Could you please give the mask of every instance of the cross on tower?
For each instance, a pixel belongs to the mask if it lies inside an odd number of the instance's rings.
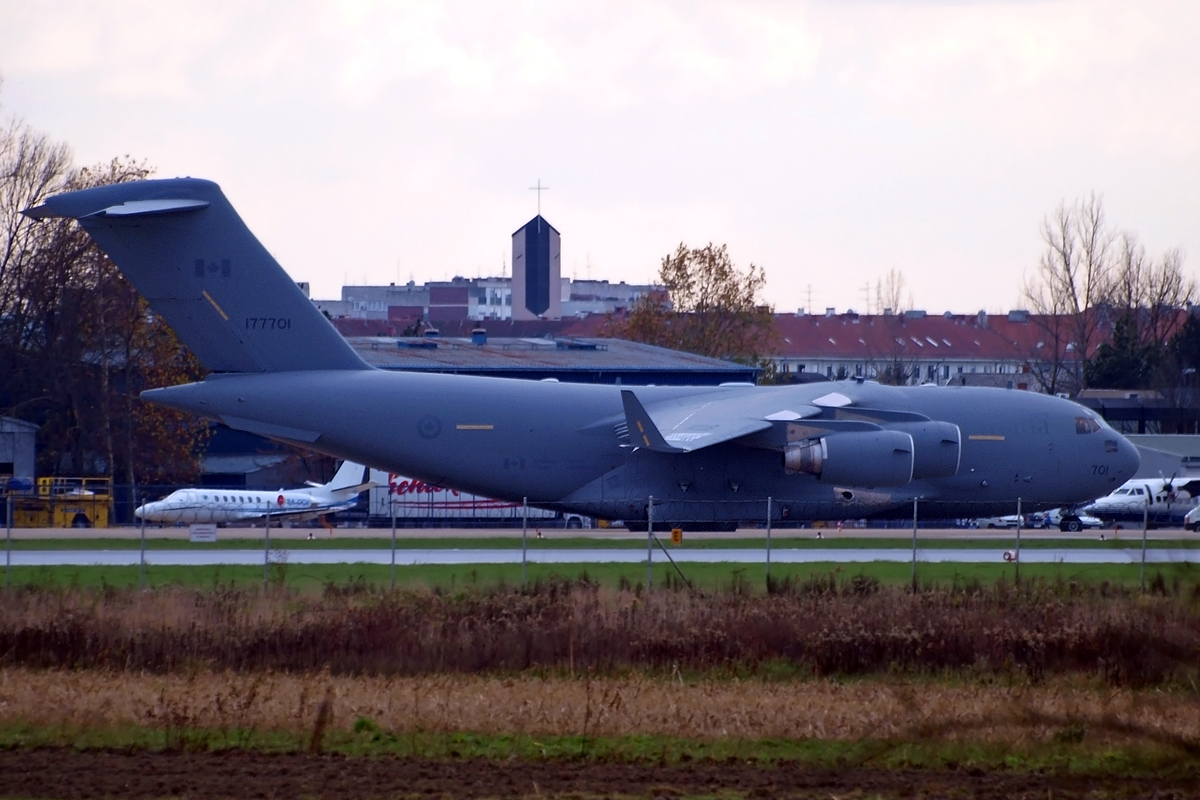
[[[537,196],[538,200],[537,204],[538,214],[540,217],[540,198],[541,192],[549,189],[551,187],[543,187],[540,183],[540,178],[539,178],[535,187],[530,187],[530,190],[539,192]]]

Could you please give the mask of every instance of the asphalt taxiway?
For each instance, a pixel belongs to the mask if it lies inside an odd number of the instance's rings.
[[[392,564],[393,551],[386,549],[190,549],[145,550],[145,564],[161,566],[259,565],[267,558],[276,563],[317,565],[326,564]],[[783,548],[772,548],[770,558],[773,563],[814,563],[909,562],[913,556],[912,549],[886,548]],[[127,566],[140,564],[140,550],[15,550],[11,552],[12,566]],[[518,549],[445,549],[396,549],[394,562],[399,565],[454,565],[522,563],[522,552]],[[1020,560],[1025,563],[1099,564],[1139,564],[1143,555],[1140,549],[1031,548],[1020,551]],[[630,548],[538,548],[527,551],[527,562],[546,564],[611,563],[645,563],[646,550]],[[681,563],[763,563],[767,557],[763,548],[731,548],[709,549],[678,547],[670,549],[670,557]],[[999,563],[1013,559],[1014,549],[970,548],[917,549],[918,562]],[[1200,551],[1166,548],[1151,548],[1146,551],[1146,563],[1181,563],[1200,559]],[[654,561],[666,560],[664,553],[655,550]]]

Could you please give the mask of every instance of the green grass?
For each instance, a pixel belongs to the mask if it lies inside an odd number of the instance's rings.
[[[784,761],[842,768],[868,764],[876,768],[1060,771],[1094,775],[1162,774],[1165,770],[1196,770],[1194,745],[1188,742],[1149,742],[1117,748],[1067,735],[1048,741],[1015,744],[928,740],[732,739],[699,740],[657,735],[603,736],[413,732],[391,733],[364,716],[356,719],[351,730],[326,730],[321,737],[322,751],[360,757],[405,756],[432,758],[543,759],[672,764],[700,761],[752,761],[765,765]],[[39,726],[10,722],[0,726],[0,748],[65,747],[76,749],[227,751],[242,750],[269,753],[309,752],[312,733],[229,728],[209,729],[182,725],[101,727]]]
[[[404,587],[422,587],[450,591],[470,587],[486,588],[521,585],[521,566],[517,564],[425,565],[396,567],[397,584]],[[283,564],[270,567],[269,582],[302,591],[317,591],[329,585],[387,588],[391,582],[391,568],[387,565],[349,564],[325,565]],[[20,566],[10,568],[13,587],[135,587],[139,585],[139,566]],[[145,573],[147,586],[177,585],[202,588],[229,585],[255,586],[263,582],[262,566],[146,566]],[[912,581],[910,563],[873,562],[846,564],[819,562],[806,564],[772,564],[771,574],[777,581],[790,577],[802,581],[817,576],[846,580],[859,575],[870,576],[887,585],[907,585]],[[528,564],[528,581],[585,578],[606,586],[645,585],[646,564]],[[1083,584],[1111,583],[1132,587],[1139,586],[1139,565],[1104,564],[1087,565],[1023,564],[1020,570],[1022,578],[1071,581]],[[679,565],[693,586],[704,591],[724,591],[736,586],[759,593],[765,589],[765,571],[762,565],[724,563]],[[1012,564],[918,563],[918,579],[922,585],[948,585],[973,581],[985,583],[1014,580],[1017,572]],[[1168,587],[1176,580],[1186,585],[1200,581],[1200,567],[1188,564],[1147,566],[1146,578],[1148,585],[1159,574]],[[681,583],[678,573],[657,554],[654,569],[655,587]]]

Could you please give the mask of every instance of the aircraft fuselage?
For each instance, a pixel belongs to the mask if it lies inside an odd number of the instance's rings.
[[[147,392],[147,399],[216,418],[229,425],[471,493],[609,518],[644,519],[648,496],[653,495],[664,519],[762,519],[765,498],[772,497],[777,517],[804,519],[908,514],[914,497],[933,505],[942,517],[1011,513],[1019,497],[1027,511],[1077,504],[1106,494],[1131,476],[1139,461],[1133,446],[1076,403],[1035,393],[966,387],[892,387],[854,381],[781,387],[636,387],[637,396],[646,403],[735,394],[787,409],[807,405],[816,397],[836,390],[854,402],[842,415],[852,420],[859,407],[917,413],[960,427],[962,453],[954,475],[891,488],[828,485],[809,475],[785,472],[780,450],[731,441],[688,453],[661,453],[639,446],[623,433],[626,422],[619,387],[363,370],[216,376],[203,382]]]

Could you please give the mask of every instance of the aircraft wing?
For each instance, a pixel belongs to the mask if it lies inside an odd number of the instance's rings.
[[[271,512],[270,516],[272,520],[291,519],[306,519],[351,509],[355,506],[355,500],[321,504],[302,508],[283,509]],[[263,521],[266,517],[267,513],[254,511],[239,515],[240,521]]]
[[[779,422],[789,422],[823,414],[824,408],[850,405],[849,399],[835,392],[812,401],[788,402],[784,396],[725,392],[666,400],[643,405],[634,391],[625,389],[621,392],[631,443],[636,446],[667,453],[686,453],[766,431]]]

